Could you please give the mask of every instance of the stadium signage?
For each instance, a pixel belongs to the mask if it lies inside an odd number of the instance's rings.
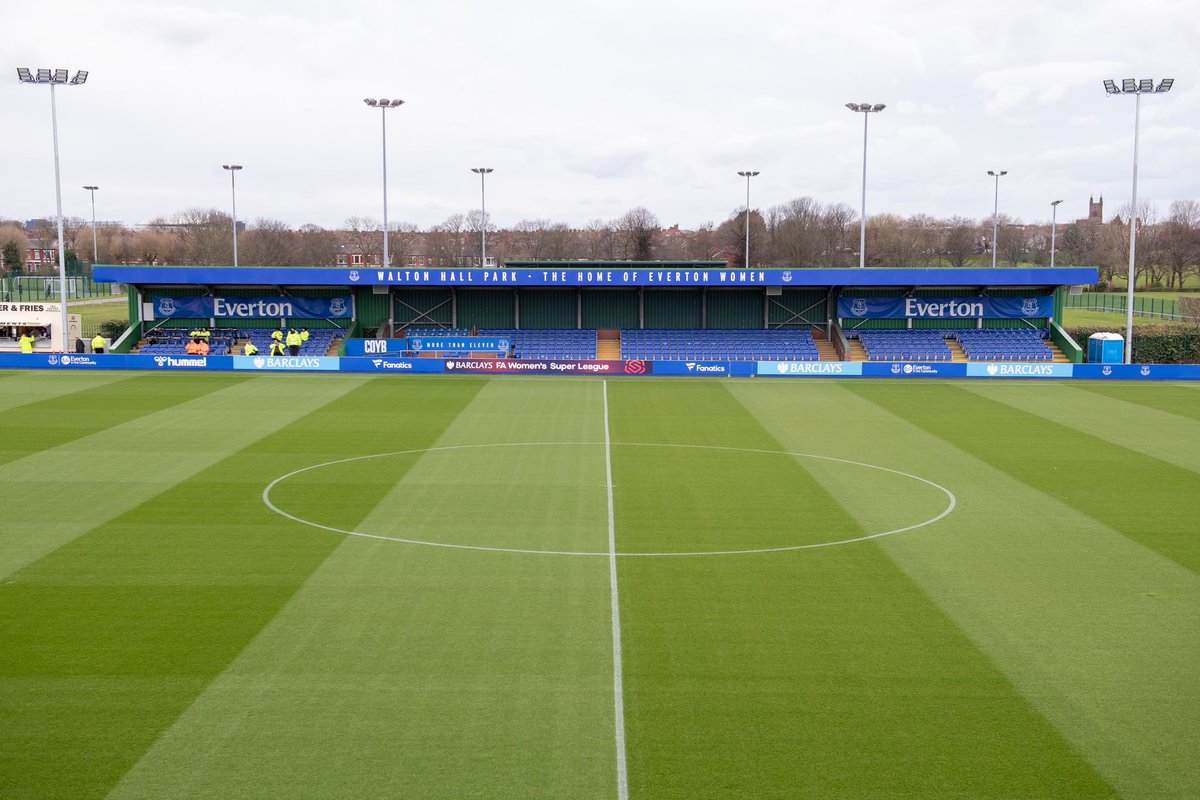
[[[152,304],[155,319],[189,318],[254,319],[275,319],[286,318],[309,319],[351,318],[353,305],[350,297],[320,298],[276,297],[236,298],[216,296],[188,297],[159,296],[155,298]]]
[[[208,368],[207,357],[199,356],[190,356],[184,357],[167,355],[153,356],[154,364],[160,368]]]
[[[333,357],[315,357],[233,356],[233,369],[239,370],[278,371],[339,371],[339,358]]]
[[[443,361],[446,373],[537,374],[580,375],[587,374],[619,375],[626,374],[645,374],[650,372],[648,362],[636,361],[568,361],[546,360],[492,359],[447,360]]]
[[[967,377],[1011,377],[1034,378],[1052,378],[1073,377],[1073,366],[1069,364],[1022,363],[967,363]]]
[[[1054,300],[1052,296],[1004,297],[931,298],[917,297],[839,297],[838,302],[838,316],[845,319],[959,319],[999,318],[1003,319],[1048,318],[1053,316]]]
[[[826,362],[814,361],[810,362],[780,361],[759,361],[757,365],[757,374],[761,376],[822,376],[826,377],[849,376],[858,376],[862,374],[862,362]]]
[[[406,285],[556,286],[605,286],[680,285],[687,286],[780,284],[791,280],[791,273],[780,273],[757,270],[689,270],[685,269],[637,270],[555,270],[375,270],[373,284]]]

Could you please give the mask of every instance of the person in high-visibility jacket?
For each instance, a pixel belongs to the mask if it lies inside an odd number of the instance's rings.
[[[190,340],[185,347],[185,352],[190,355],[201,355],[201,340],[197,337]]]
[[[106,342],[105,338],[101,334],[97,334],[91,341],[91,345],[94,353],[101,354],[105,352]]]
[[[211,335],[210,331],[203,325],[198,331],[198,335],[201,340],[206,343],[210,341]]]
[[[280,328],[272,331],[271,335],[271,339],[278,342],[282,343],[284,338],[284,331]]]
[[[244,346],[244,356],[253,356],[258,354],[258,349],[252,341],[248,341]]]
[[[300,332],[301,341],[302,345],[307,345],[310,338],[310,332],[305,326]]]
[[[300,334],[293,328],[288,330],[289,331],[286,337],[286,342],[290,355],[295,356],[299,354],[302,342]]]
[[[281,356],[285,355],[284,344],[280,341],[272,341],[270,348],[270,356]]]
[[[19,340],[20,352],[24,354],[33,354],[36,343],[36,339],[32,331],[27,331]]]

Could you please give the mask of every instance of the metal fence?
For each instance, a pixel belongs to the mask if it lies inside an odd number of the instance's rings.
[[[36,276],[23,275],[0,278],[0,300],[7,302],[21,302],[42,300],[50,302],[57,301],[60,297],[60,287],[62,279],[57,276]],[[77,300],[97,298],[108,298],[125,295],[126,289],[125,284],[107,283],[99,283],[86,276],[68,276],[66,280],[67,300]]]
[[[1126,314],[1128,295],[1109,293],[1084,293],[1079,295],[1066,295],[1066,307],[1106,312]],[[1170,320],[1179,320],[1176,301],[1171,299],[1134,296],[1133,315],[1145,317]]]

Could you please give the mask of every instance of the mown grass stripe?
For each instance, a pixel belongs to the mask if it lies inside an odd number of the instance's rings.
[[[1091,517],[1196,572],[1200,572],[1200,538],[1196,534],[1194,504],[1179,501],[1193,495],[1200,502],[1200,480],[1196,472],[1173,465],[1140,451],[1114,444],[979,394],[971,388],[952,384],[931,384],[919,392],[895,392],[880,384],[853,384],[850,389],[860,396],[969,453],[989,465]]]
[[[1200,796],[1200,771],[1192,742],[1200,723],[1200,683],[1189,661],[1200,648],[1200,628],[1195,623],[1195,609],[1200,606],[1200,579],[1187,569],[946,442],[931,440],[924,430],[858,396],[847,386],[788,390],[783,387],[740,387],[739,395],[755,410],[802,403],[815,419],[852,419],[854,436],[839,427],[794,425],[791,436],[808,440],[812,446],[843,447],[905,466],[923,465],[931,476],[954,487],[963,501],[958,513],[937,527],[887,541],[882,547],[1123,796],[1181,798]],[[892,389],[918,395],[947,415],[962,415],[986,426],[987,418],[968,396],[953,405],[938,404],[936,388],[914,384]]]
[[[461,409],[479,387],[475,381],[420,385],[403,397],[416,405],[402,414],[394,381],[318,376],[255,377],[258,393],[241,395],[237,413],[249,420],[271,420],[261,439],[239,442],[239,450],[158,490],[154,496],[32,564],[0,587],[0,704],[6,747],[0,749],[0,795],[7,797],[75,797],[103,795],[279,611],[340,541],[282,520],[260,504],[261,483],[295,462],[353,449],[367,442],[399,446],[429,442]],[[193,410],[190,423],[202,429],[217,425],[229,410],[219,405]]]
[[[162,380],[157,376],[126,377],[122,380],[76,381],[66,376],[54,375],[63,382],[47,391],[22,383],[33,395],[23,397],[25,403],[9,406],[0,417],[0,464],[6,464],[29,455],[71,442],[209,394],[245,380],[241,377],[225,376],[182,376],[177,380]],[[13,399],[6,395],[0,404]]]
[[[1197,401],[1196,390],[1200,388],[1200,383],[1184,384],[1157,384],[1135,383],[1120,384],[1098,383],[1078,383],[1070,385],[1076,388],[1113,399],[1136,404],[1140,406],[1200,422],[1200,405]]]
[[[631,796],[648,798],[769,797],[1112,797],[1113,791],[934,603],[873,542],[799,553],[694,559],[631,559],[620,563]],[[810,524],[854,528],[857,520],[798,462],[737,465],[744,475],[707,475],[700,461],[686,470],[663,471],[639,457],[649,448],[618,449],[614,466],[618,541],[703,528],[718,514],[733,538],[788,520],[792,506],[806,506]],[[855,438],[840,415],[816,415],[781,385],[762,383],[763,390],[785,392],[752,416],[723,383],[611,384],[615,440],[738,443],[770,449],[811,450],[802,433],[807,427]],[[740,488],[747,481],[771,481],[782,470],[791,489],[770,505],[748,503]],[[870,461],[875,448],[847,453],[827,447],[824,454]],[[771,432],[779,427],[800,433],[783,445]],[[730,524],[724,508],[740,509],[741,521]],[[730,491],[715,489],[723,476]]]
[[[1142,398],[1153,397],[1156,386],[1126,386],[1124,391],[1113,393],[1095,393],[1076,386],[1021,383],[1005,383],[990,387],[968,385],[971,391],[1084,434],[1143,454],[1195,473],[1200,482],[1200,416],[1196,419],[1138,401]]]
[[[604,560],[456,551],[320,534],[341,543],[271,622],[142,758],[110,796],[116,800],[182,794],[200,799],[270,794],[291,797],[356,796],[446,798],[568,797],[613,800],[614,788],[612,689],[607,577]],[[359,481],[371,478],[387,491],[356,498],[361,530],[384,531],[430,524],[425,535],[559,537],[559,542],[602,550],[605,533],[603,450],[599,384],[570,381],[544,384],[531,394],[528,384],[490,381],[428,447],[465,449],[431,452],[392,465],[379,460],[370,472],[329,473],[323,486],[311,485],[311,511],[320,512],[320,496],[352,496]],[[410,382],[390,379],[399,415],[411,414],[429,400],[408,393]],[[538,448],[464,447],[476,443],[559,441],[565,438],[593,442],[587,446]],[[369,445],[385,449],[395,443],[370,437]]]

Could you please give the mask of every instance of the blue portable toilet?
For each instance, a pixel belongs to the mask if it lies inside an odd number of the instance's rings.
[[[1094,333],[1089,338],[1087,363],[1120,364],[1124,362],[1124,339],[1120,334],[1112,333]]]

